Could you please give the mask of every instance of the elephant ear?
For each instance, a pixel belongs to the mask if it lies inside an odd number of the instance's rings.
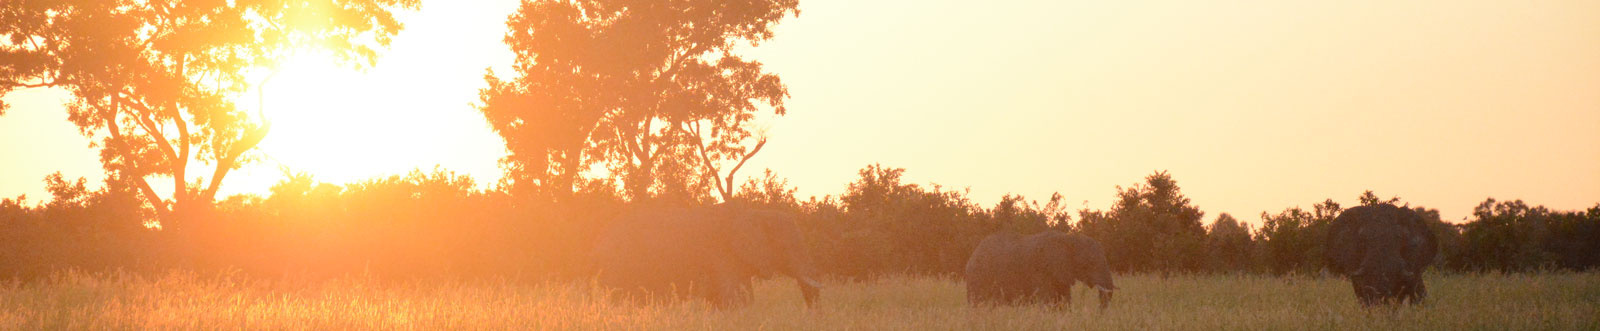
[[[1361,261],[1362,254],[1360,244],[1360,228],[1370,220],[1368,206],[1358,206],[1347,210],[1340,214],[1329,226],[1326,238],[1324,255],[1331,271],[1340,274],[1346,274],[1356,271]]]
[[[1415,273],[1419,273],[1435,260],[1438,248],[1436,236],[1419,214],[1407,209],[1401,209],[1402,227],[1407,231],[1406,240],[1403,246],[1403,255],[1407,263],[1408,271]]]
[[[748,267],[757,276],[766,277],[772,275],[776,270],[777,263],[781,262],[783,258],[775,248],[773,239],[766,223],[770,221],[748,212],[729,208],[725,208],[717,213],[717,217],[723,222],[716,222],[725,229],[719,232],[726,235],[733,254],[739,260],[740,264]]]

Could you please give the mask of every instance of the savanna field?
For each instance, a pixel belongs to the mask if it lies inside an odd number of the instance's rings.
[[[115,274],[63,273],[42,281],[0,285],[0,329],[524,329],[763,329],[950,330],[1161,329],[1252,329],[1579,330],[1600,328],[1600,276],[1593,273],[1477,274],[1428,274],[1429,302],[1422,306],[1364,309],[1357,303],[1346,280],[1330,277],[1230,275],[1159,276],[1122,274],[1113,307],[1102,312],[1094,307],[1091,293],[1080,285],[1075,292],[1076,304],[1062,311],[1040,306],[968,308],[960,280],[928,277],[890,277],[864,282],[828,282],[818,308],[805,310],[791,280],[781,278],[756,283],[756,303],[744,308],[717,310],[701,301],[649,306],[607,300],[603,289],[584,283],[485,281],[380,281],[359,277],[313,282],[251,280],[240,276],[175,272],[156,277]]]

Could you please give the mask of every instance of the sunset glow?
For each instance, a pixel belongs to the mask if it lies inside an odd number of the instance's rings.
[[[1484,197],[1525,198],[1564,208],[1580,208],[1600,197],[1600,152],[1600,91],[1600,10],[1593,2],[1516,6],[1492,2],[1412,4],[1194,4],[1157,0],[1110,4],[1008,1],[972,9],[957,2],[905,3],[805,0],[800,16],[777,26],[776,37],[760,46],[739,48],[780,76],[790,89],[790,115],[759,120],[772,141],[739,176],[770,168],[796,185],[801,196],[835,194],[868,163],[907,168],[910,182],[971,189],[973,199],[987,204],[1010,192],[1040,200],[1058,191],[1076,206],[1103,208],[1117,185],[1128,185],[1157,170],[1170,170],[1210,217],[1224,211],[1254,221],[1257,213],[1373,190],[1441,208],[1448,219],[1459,220]],[[499,180],[503,144],[474,108],[486,67],[507,74],[512,57],[501,38],[516,1],[429,2],[418,11],[397,13],[406,26],[370,69],[356,69],[310,51],[287,62],[266,86],[266,113],[275,126],[256,152],[264,160],[229,175],[224,194],[259,194],[282,177],[280,166],[335,184],[438,167],[471,175],[486,186]],[[58,168],[70,177],[100,175],[85,140],[48,139],[48,158],[60,166],[5,172],[3,195],[44,196],[38,179]],[[17,93],[14,110],[0,121],[15,142],[43,135],[74,136],[58,119],[60,100]],[[255,89],[241,97],[243,108],[254,109]],[[39,155],[6,146],[8,155]]]
[[[441,329],[983,330],[1142,329],[1569,330],[1600,325],[1600,0],[1224,1],[1160,0],[257,0],[246,1],[0,0],[0,329]]]

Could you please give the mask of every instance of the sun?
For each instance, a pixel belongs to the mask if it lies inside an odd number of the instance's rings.
[[[400,16],[408,27],[387,47],[378,50],[375,62],[361,70],[316,47],[299,48],[272,68],[263,68],[246,76],[250,87],[236,99],[238,107],[252,113],[258,112],[273,125],[269,133],[251,154],[257,160],[228,175],[222,194],[268,194],[270,187],[284,179],[284,170],[311,175],[318,182],[341,184],[409,173],[414,170],[431,171],[436,168],[470,176],[482,187],[498,182],[502,175],[498,161],[507,154],[503,140],[496,134],[473,105],[479,98],[479,89],[485,86],[483,77],[486,67],[509,73],[514,55],[503,45],[504,17],[518,2],[475,2],[428,7],[433,14]],[[480,12],[495,13],[490,15],[466,15]]]
[[[473,176],[480,184],[496,182],[500,174],[497,161],[505,154],[503,144],[471,104],[481,83],[481,69],[441,68],[438,57],[393,52],[368,69],[358,69],[320,50],[298,51],[270,71],[253,74],[253,86],[238,101],[242,109],[257,109],[273,128],[257,147],[258,162],[247,166],[228,180],[233,193],[266,193],[271,186],[284,179],[284,171],[309,174],[318,182],[344,184],[438,167]]]
[[[256,75],[262,77],[241,101],[242,106],[258,109],[261,115],[272,124],[271,130],[257,147],[260,158],[239,180],[246,190],[259,192],[283,178],[282,170],[311,174],[317,182],[345,183],[409,171],[411,163],[395,144],[403,144],[405,140],[397,138],[407,135],[384,108],[393,106],[376,99],[382,97],[387,84],[370,76],[369,72],[343,65],[326,52],[300,51],[266,74]]]

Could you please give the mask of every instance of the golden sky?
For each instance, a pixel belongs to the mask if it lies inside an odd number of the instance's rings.
[[[1222,211],[1255,223],[1260,213],[1332,199],[1349,205],[1364,189],[1441,210],[1447,220],[1461,220],[1483,198],[1520,199],[1558,209],[1582,209],[1600,202],[1600,1],[1014,1],[898,1],[802,0],[800,16],[780,23],[775,39],[747,51],[784,79],[791,91],[790,115],[762,122],[773,140],[740,174],[749,176],[769,167],[798,187],[801,196],[836,194],[869,162],[907,168],[908,181],[971,189],[971,197],[987,206],[1009,191],[1040,200],[1060,191],[1074,207],[1107,208],[1117,185],[1129,186],[1156,170],[1168,170],[1209,221]],[[375,67],[363,73],[336,66],[313,54],[302,57],[266,84],[266,112],[275,122],[262,147],[269,160],[229,176],[223,193],[260,192],[280,178],[279,166],[312,173],[319,181],[344,182],[439,165],[492,184],[504,148],[473,107],[485,66],[505,67],[512,57],[500,40],[515,1],[429,1],[417,12],[402,15],[408,25]],[[100,180],[98,157],[66,119],[58,91],[17,91],[6,99],[17,104],[0,121],[0,197],[28,194],[34,202],[46,197],[41,179],[53,171]]]

